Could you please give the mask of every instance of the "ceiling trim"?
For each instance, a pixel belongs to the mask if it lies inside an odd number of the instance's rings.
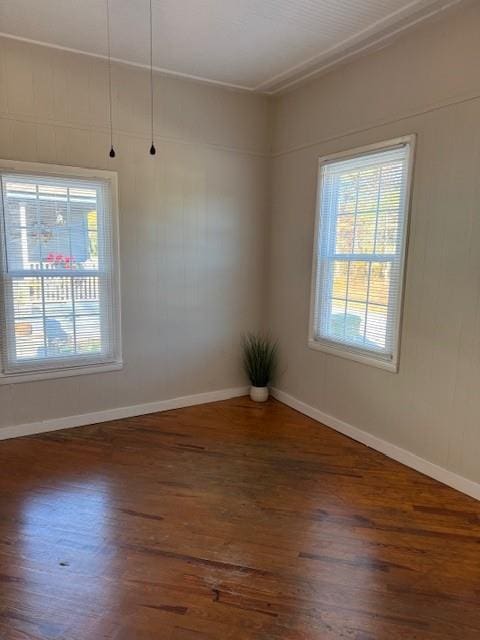
[[[269,78],[254,86],[240,85],[154,66],[154,71],[168,77],[174,77],[238,91],[276,95],[327,72],[337,65],[353,60],[357,57],[382,46],[387,46],[389,42],[403,32],[450,8],[468,0],[436,0],[432,3],[427,0],[412,0],[407,6],[392,13],[336,45],[313,56]],[[0,31],[0,37],[104,60],[109,60],[105,55],[14,35]],[[113,57],[111,62],[149,70],[149,65]]]
[[[423,0],[413,0],[408,6],[395,12],[345,40],[339,44],[316,55],[260,83],[254,87],[254,91],[275,95],[307,80],[326,72],[336,65],[346,62],[375,48],[380,45],[385,46],[393,39],[401,33],[442,12],[459,4],[465,0],[439,0],[408,16],[400,17],[409,9],[420,4]],[[391,25],[379,30],[379,26],[396,19]]]
[[[164,68],[153,66],[154,71],[166,76],[175,77],[225,88],[249,92],[254,92],[256,88],[221,81],[194,75],[169,70]],[[8,33],[0,32],[0,37],[35,45],[67,52],[91,57],[103,60],[108,60],[108,56],[103,54],[99,54],[78,49],[66,47],[65,46],[18,36]],[[111,61],[117,63],[138,68],[150,70],[150,64],[138,63],[115,57],[111,57]]]

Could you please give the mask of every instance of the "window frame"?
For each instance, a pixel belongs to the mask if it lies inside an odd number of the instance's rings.
[[[399,368],[406,274],[406,266],[408,250],[415,158],[416,134],[411,134],[319,157],[318,162],[313,249],[311,277],[309,318],[308,333],[308,348],[380,368],[397,374]],[[316,337],[316,331],[315,320],[318,315],[317,311],[322,303],[317,297],[317,278],[323,277],[318,268],[320,256],[321,233],[322,181],[322,170],[325,165],[336,161],[352,159],[396,148],[400,146],[407,146],[408,150],[404,205],[404,229],[402,241],[399,252],[400,264],[399,299],[391,336],[392,350],[392,358],[368,349],[348,345],[323,338]],[[372,254],[372,259],[378,254]],[[366,258],[362,255],[362,261]]]
[[[72,364],[72,359],[66,358],[64,366],[51,367],[41,366],[37,370],[15,371],[9,372],[4,369],[6,363],[2,361],[2,349],[0,349],[0,385],[47,379],[51,379],[118,370],[123,369],[122,350],[120,274],[120,261],[118,203],[118,181],[116,172],[54,164],[0,159],[0,175],[10,172],[32,176],[78,180],[98,180],[108,184],[109,201],[105,203],[110,209],[111,228],[109,232],[112,252],[111,257],[112,332],[114,348],[113,357],[96,361],[86,359],[85,364],[80,363]],[[5,300],[8,281],[6,258],[6,232],[4,214],[3,189],[0,198],[0,323],[0,345],[5,353],[10,347],[8,318],[10,311]]]

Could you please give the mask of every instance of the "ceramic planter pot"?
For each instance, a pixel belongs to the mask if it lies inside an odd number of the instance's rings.
[[[252,401],[259,402],[264,402],[268,399],[269,395],[269,391],[268,387],[262,387],[250,386],[250,397]]]

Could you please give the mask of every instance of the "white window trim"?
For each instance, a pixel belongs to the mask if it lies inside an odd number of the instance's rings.
[[[117,357],[112,361],[95,363],[89,362],[84,365],[70,366],[33,371],[13,373],[5,373],[0,369],[0,385],[48,379],[60,378],[119,370],[123,368],[122,349],[121,308],[119,227],[118,204],[118,181],[116,172],[106,170],[90,169],[45,163],[0,159],[0,172],[12,171],[29,175],[42,175],[50,177],[64,177],[98,179],[109,182],[110,188],[111,223],[112,227],[111,231],[113,244],[112,261],[112,288],[115,299],[115,307],[114,328],[117,338]],[[0,341],[4,339],[5,327],[3,301],[0,311]],[[2,289],[0,285],[0,299],[2,295]]]
[[[415,156],[416,134],[412,134],[324,156],[318,158],[317,188],[312,263],[308,339],[308,346],[312,349],[380,368],[394,373],[398,373],[400,357],[406,271],[406,263],[408,248],[413,179]],[[322,185],[321,181],[322,167],[327,163],[345,158],[351,158],[395,147],[402,145],[409,145],[409,156],[407,166],[405,201],[405,224],[402,245],[400,252],[401,279],[399,285],[399,301],[396,320],[396,333],[394,337],[396,348],[391,359],[371,351],[342,344],[315,337],[315,315],[317,267],[319,255],[318,236],[320,230],[321,192]]]

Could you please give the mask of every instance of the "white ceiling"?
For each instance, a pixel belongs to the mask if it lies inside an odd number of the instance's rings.
[[[154,28],[154,66],[161,71],[255,91],[275,92],[381,43],[403,30],[462,0],[153,0]],[[0,32],[6,35],[100,56],[106,54],[106,0],[0,0]],[[149,58],[149,0],[110,0],[112,55],[116,59],[139,65],[147,65]]]

